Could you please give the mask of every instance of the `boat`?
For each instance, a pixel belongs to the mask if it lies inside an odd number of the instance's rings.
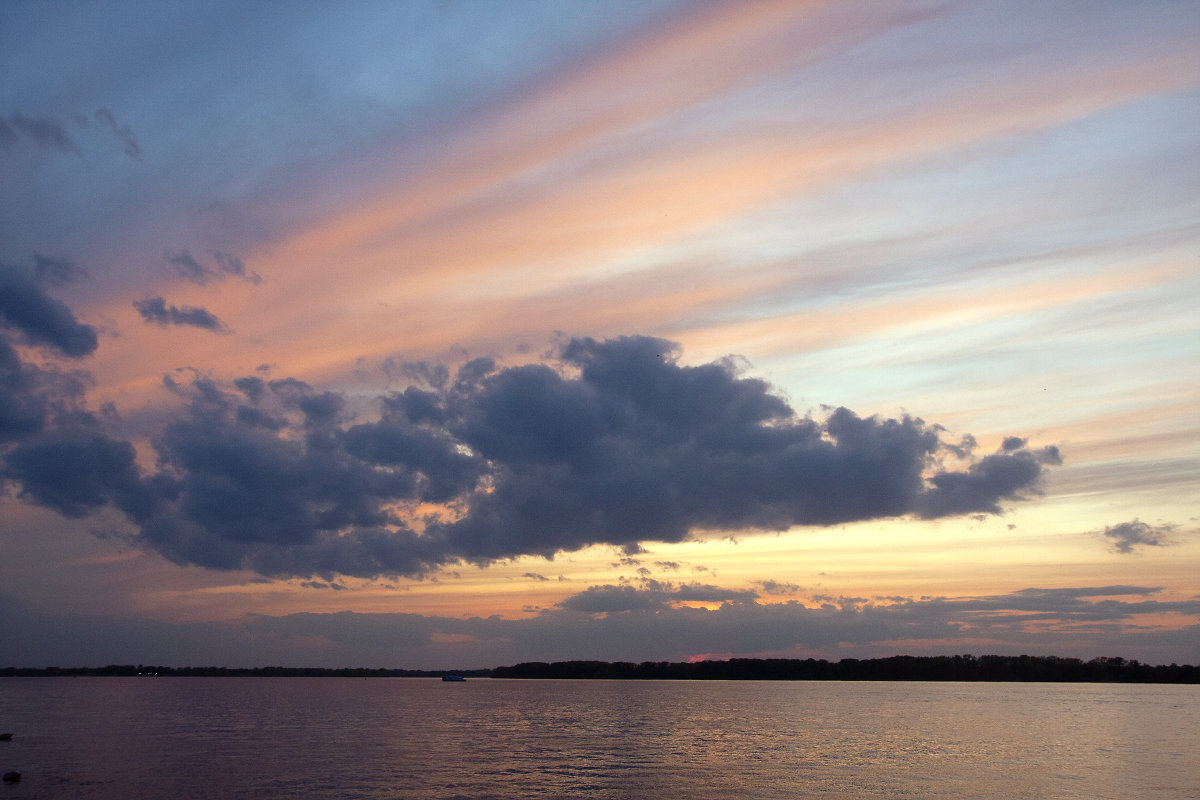
[[[442,682],[463,682],[467,679],[460,675],[454,674],[446,674],[442,676]]]
[[[14,738],[12,733],[0,733],[0,741],[10,741]]]

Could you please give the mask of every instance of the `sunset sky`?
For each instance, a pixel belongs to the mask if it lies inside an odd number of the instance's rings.
[[[1200,662],[1200,5],[1192,0],[735,2],[25,2],[0,3],[0,639],[0,667],[103,664],[487,667],[537,659],[676,660],[754,656],[831,658],[968,653],[1119,656],[1157,663]]]

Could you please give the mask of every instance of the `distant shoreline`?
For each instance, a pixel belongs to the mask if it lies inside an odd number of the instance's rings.
[[[951,656],[897,656],[874,659],[845,659],[835,662],[818,659],[738,659],[692,662],[616,662],[590,661],[530,662],[489,669],[445,670],[423,670],[370,668],[315,668],[274,666],[247,668],[210,667],[173,667],[149,665],[110,665],[103,667],[0,668],[0,677],[344,677],[358,678],[389,677],[439,678],[450,673],[467,678],[540,679],[677,680],[872,681],[1143,683],[1174,684],[1200,684],[1200,665],[1151,665],[1116,657],[1101,657],[1085,662],[1080,659],[1045,656]]]
[[[450,670],[422,670],[375,668],[322,668],[273,666],[246,668],[238,667],[174,667],[138,664],[134,665],[110,665],[102,667],[61,667],[30,668],[14,667],[0,668],[0,678],[7,677],[348,677],[353,678],[396,677],[439,678],[448,674],[479,678],[491,676],[492,669]]]

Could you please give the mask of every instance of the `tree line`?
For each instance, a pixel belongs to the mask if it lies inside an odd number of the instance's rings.
[[[953,656],[896,656],[873,659],[844,659],[834,662],[821,659],[762,659],[740,658],[718,661],[680,662],[615,662],[593,661],[528,662],[488,669],[450,670],[420,670],[377,668],[315,668],[272,666],[248,668],[135,665],[110,665],[103,667],[0,668],[0,677],[107,676],[240,677],[401,677],[436,678],[453,673],[467,678],[665,680],[771,680],[1069,682],[1171,683],[1200,684],[1200,665],[1152,665],[1117,657],[1099,657],[1089,661],[1052,656],[957,655]]]
[[[457,671],[443,670],[422,670],[375,668],[318,668],[271,666],[248,668],[235,668],[210,666],[194,667],[175,667],[137,664],[133,665],[110,665],[102,667],[70,667],[20,668],[16,667],[0,668],[0,677],[106,676],[133,677],[341,677],[365,678],[374,677],[411,677],[438,678],[448,673],[469,677],[490,677],[491,669],[481,669]]]
[[[759,659],[737,658],[721,661],[679,662],[606,662],[598,661],[530,662],[492,669],[491,678],[516,678],[726,680],[946,681],[1181,683],[1200,683],[1200,666],[1174,664],[1157,666],[1117,657],[1100,657],[1089,661],[1051,656],[954,655],[925,657],[900,656],[872,659],[849,658],[834,662],[821,659]]]

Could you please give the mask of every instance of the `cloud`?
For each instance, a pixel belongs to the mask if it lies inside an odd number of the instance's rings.
[[[91,326],[79,323],[67,305],[45,294],[44,284],[58,279],[63,273],[62,268],[45,259],[40,259],[34,269],[0,264],[0,324],[18,332],[29,344],[49,346],[66,356],[79,357],[91,354],[96,348],[98,343],[96,331]]]
[[[132,130],[128,125],[123,125],[118,122],[112,112],[107,107],[101,107],[94,113],[94,118],[112,131],[122,143],[125,154],[140,161],[142,156],[142,151]]]
[[[347,590],[346,586],[337,582],[328,582],[316,580],[304,581],[299,584],[305,588],[322,589],[332,589],[336,591],[342,591]]]
[[[948,646],[959,652],[1041,652],[1090,658],[1102,653],[1125,652],[1132,644],[1163,653],[1162,663],[1189,658],[1200,624],[1174,629],[1131,629],[1130,621],[1143,614],[1194,617],[1200,613],[1200,601],[1167,602],[1150,599],[1157,589],[1146,587],[1033,588],[1014,593],[970,598],[939,597],[882,602],[862,601],[831,601],[814,608],[796,602],[772,603],[733,600],[713,609],[664,604],[659,591],[607,586],[579,593],[571,600],[526,619],[432,617],[412,614],[294,614],[281,617],[255,617],[250,627],[261,635],[306,641],[315,636],[325,637],[343,654],[346,647],[361,647],[380,652],[403,653],[408,664],[430,656],[437,638],[454,637],[463,642],[451,651],[453,663],[474,663],[487,666],[529,660],[585,659],[620,660],[684,660],[695,654],[718,652],[738,656],[770,655],[800,651],[832,658],[878,654],[895,655],[895,641],[904,641],[911,651],[944,654]],[[1115,588],[1139,599],[1096,601]]]
[[[629,586],[609,586],[591,586],[582,592],[567,598],[560,603],[560,607],[570,610],[591,613],[608,613],[663,608],[666,604],[666,599],[659,593],[652,593]]]
[[[22,140],[27,140],[44,149],[81,154],[81,148],[69,129],[69,122],[51,117],[32,117],[15,110],[10,115],[0,115],[0,146],[10,148]],[[70,119],[78,130],[87,129],[93,120],[112,133],[120,142],[124,153],[135,160],[141,160],[142,151],[130,126],[119,123],[111,110],[102,106],[94,112],[92,118],[80,113],[73,114]]]
[[[14,112],[6,116],[0,114],[0,143],[9,148],[23,139],[28,139],[41,148],[69,152],[80,153],[80,148],[63,122],[47,117],[29,117],[20,112]]]
[[[579,593],[568,597],[556,605],[566,610],[590,613],[614,613],[639,610],[653,610],[669,608],[685,602],[717,603],[738,602],[752,602],[758,597],[755,592],[748,590],[732,590],[707,584],[686,583],[679,585],[643,579],[641,588],[630,585],[610,585],[592,586]]]
[[[389,509],[393,503],[420,498],[422,485],[416,473],[401,466],[382,468],[349,455],[333,420],[329,393],[317,394],[299,380],[273,381],[262,387],[259,404],[247,406],[206,379],[198,378],[188,387],[168,381],[167,386],[190,400],[189,414],[168,424],[154,443],[162,466],[171,480],[154,493],[155,502],[130,518],[139,526],[141,541],[174,561],[224,569],[244,567],[270,575],[345,575],[414,574],[425,572],[444,559]]]
[[[801,587],[795,584],[768,579],[756,582],[761,588],[764,593],[771,595],[787,595],[794,594],[800,591]]]
[[[1175,528],[1171,525],[1152,526],[1137,519],[1105,528],[1100,534],[1112,540],[1112,547],[1116,552],[1124,554],[1132,553],[1137,546],[1159,547],[1168,546],[1171,542],[1166,538]]]
[[[261,282],[261,276],[254,272],[247,269],[243,260],[232,254],[220,251],[212,251],[212,255],[216,262],[221,273],[239,278],[255,284]]]
[[[1046,447],[1037,452],[1011,447],[1011,437],[1004,442],[1003,452],[987,456],[970,466],[966,472],[941,472],[930,477],[933,488],[922,495],[916,502],[916,512],[924,519],[977,512],[1000,513],[999,499],[1019,497],[1022,492],[1033,491],[1045,465],[1061,465],[1061,457],[1056,447]]]
[[[205,285],[211,282],[219,282],[230,276],[256,284],[261,282],[261,276],[257,273],[247,269],[243,260],[235,255],[215,250],[211,254],[216,267],[203,263],[193,256],[189,250],[185,249],[178,252],[166,254],[166,259],[176,274],[196,284]]]
[[[58,259],[36,254],[34,258],[34,275],[37,281],[45,285],[54,286],[63,286],[88,277],[87,271],[76,265],[68,259]]]
[[[83,396],[91,378],[83,371],[63,371],[52,364],[37,365],[25,362],[15,347],[17,343],[45,348],[49,353],[78,358],[91,354],[98,344],[95,328],[78,322],[68,307],[45,292],[46,285],[60,285],[78,277],[82,272],[69,262],[37,256],[33,268],[0,264],[0,443],[24,440],[39,433],[53,420],[81,414]]]
[[[130,443],[111,439],[100,432],[85,426],[74,426],[47,432],[36,438],[20,444],[5,456],[2,476],[19,484],[21,497],[54,510],[67,517],[80,518],[110,503],[135,516],[152,499],[151,486],[145,483],[135,462],[136,452]]]
[[[78,371],[63,372],[52,366],[39,366],[22,362],[17,352],[0,331],[0,443],[22,440],[41,432],[52,419],[78,414],[90,378],[86,373]]]
[[[1025,447],[1027,440],[1023,438],[1014,436],[1009,436],[1004,438],[1001,447],[1002,451],[1007,452],[1012,452]]]
[[[159,472],[140,477],[118,444],[77,435],[42,447],[74,448],[72,472],[54,476],[46,450],[22,452],[10,475],[25,484],[23,497],[71,515],[110,501],[137,526],[141,542],[180,563],[223,569],[246,568],[268,575],[419,575],[460,560],[480,564],[529,554],[548,556],[603,543],[639,553],[640,541],[682,541],[696,530],[773,530],[908,515],[927,517],[1000,511],[1001,504],[1034,494],[1046,463],[1057,461],[1056,453],[1017,447],[983,457],[957,473],[937,468],[941,429],[916,418],[863,418],[842,407],[819,419],[799,415],[763,381],[739,376],[734,360],[684,367],[674,344],[661,339],[627,337],[611,340],[573,339],[562,344],[557,361],[499,368],[490,358],[468,361],[442,388],[409,388],[380,397],[380,418],[358,423],[340,393],[319,391],[297,379],[239,378],[232,391],[203,376],[185,385],[167,377],[164,385],[187,401],[185,411],[153,438]],[[720,602],[729,595],[703,597],[680,586],[674,599]],[[90,481],[80,474],[95,466],[108,472]]]
[[[934,597],[883,602],[831,600],[816,608],[797,603],[730,602],[714,609],[657,606],[601,611],[547,608],[528,618],[426,616],[412,613],[294,613],[281,616],[251,615],[221,623],[171,623],[141,618],[54,615],[0,594],[0,637],[31,666],[80,663],[80,652],[93,664],[152,662],[183,665],[211,663],[222,654],[237,651],[245,664],[287,663],[337,667],[347,664],[409,668],[488,667],[525,661],[575,659],[681,661],[697,654],[717,652],[746,657],[796,654],[834,659],[897,654],[897,641],[908,654],[976,653],[1049,654],[1086,658],[1132,652],[1150,663],[1195,663],[1200,600],[1159,601],[1154,587],[1031,588],[1019,592],[970,598]],[[1176,625],[1148,626],[1138,619],[1142,615],[1175,617]],[[1096,600],[1113,595],[1115,588],[1127,599]],[[62,635],[47,638],[47,629]]]
[[[712,600],[722,603],[717,609],[704,609],[669,603],[660,589],[606,586],[587,589],[541,615],[538,621],[551,644],[580,658],[680,659],[695,653],[717,652],[745,655],[786,652],[795,648],[845,654],[847,647],[873,647],[903,639],[919,650],[923,640],[931,650],[944,652],[945,641],[959,639],[989,642],[1022,648],[1039,641],[1056,652],[1076,648],[1094,648],[1096,639],[1113,636],[1139,615],[1176,615],[1195,618],[1200,612],[1200,600],[1160,601],[1150,598],[1159,590],[1153,587],[1113,586],[1050,589],[1032,588],[1008,594],[968,598],[904,598],[881,601],[831,598],[815,608],[797,602],[761,603],[734,593],[722,602],[720,587],[705,587]],[[1184,632],[1171,632],[1181,642],[1187,641]],[[515,622],[508,633],[520,636]],[[577,638],[567,630],[579,630]]]
[[[478,562],[525,553],[549,554],[600,543],[623,545],[646,541],[682,541],[692,530],[779,530],[798,525],[824,525],[909,514],[931,517],[999,510],[999,503],[1035,492],[1045,464],[1057,455],[1020,450],[987,456],[964,472],[935,471],[927,480],[925,474],[940,449],[939,428],[912,417],[896,419],[862,418],[841,407],[822,420],[799,416],[762,381],[738,376],[733,362],[716,362],[694,367],[680,366],[673,343],[642,336],[611,340],[573,339],[562,347],[561,360],[568,373],[541,363],[488,372],[450,393],[451,431],[491,465],[487,492],[472,496],[470,514],[440,529],[454,552]]]
[[[167,260],[175,269],[178,275],[197,284],[203,285],[220,273],[201,264],[186,250],[176,253],[167,254]]]
[[[165,327],[170,325],[181,326],[191,326],[217,332],[227,332],[227,327],[218,317],[203,308],[187,306],[179,307],[166,304],[164,298],[156,296],[132,302],[134,306],[145,322]]]

